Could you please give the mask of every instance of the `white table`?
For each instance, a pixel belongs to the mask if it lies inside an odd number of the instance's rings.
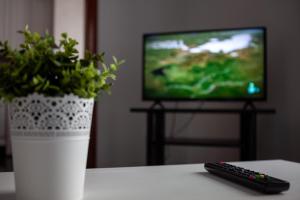
[[[203,164],[158,166],[144,167],[108,168],[87,170],[85,193],[85,200],[211,200],[248,200],[253,199],[274,200],[278,199],[283,200],[300,200],[300,164],[292,162],[280,160],[272,160],[270,161],[236,162],[236,165],[255,170],[289,181],[291,185],[289,191],[275,195],[265,195],[244,187],[212,175],[205,171]],[[13,173],[0,173],[0,200],[15,200]]]

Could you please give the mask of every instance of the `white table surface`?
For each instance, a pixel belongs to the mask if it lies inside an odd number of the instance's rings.
[[[255,170],[286,180],[290,182],[290,189],[283,193],[275,195],[266,195],[217,177],[206,172],[203,164],[181,165],[173,165],[142,167],[107,168],[97,169],[91,169],[87,170],[84,200],[211,200],[248,200],[253,199],[274,200],[278,199],[285,200],[300,200],[300,164],[292,162],[280,160],[272,160],[270,161],[236,162],[235,165]],[[0,200],[15,200],[14,178],[12,172],[0,173]]]

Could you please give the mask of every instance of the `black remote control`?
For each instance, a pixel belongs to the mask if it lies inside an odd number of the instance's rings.
[[[205,163],[204,168],[209,172],[217,175],[224,178],[241,184],[264,193],[274,194],[275,193],[279,193],[283,191],[285,191],[289,189],[289,182],[282,180],[257,172],[246,169],[223,162],[218,162],[220,163]]]

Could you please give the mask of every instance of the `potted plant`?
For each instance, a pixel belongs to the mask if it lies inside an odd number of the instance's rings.
[[[111,80],[115,80],[117,68],[124,62],[113,57],[113,62],[109,65],[104,64],[104,54],[93,54],[87,51],[81,60],[76,49],[77,41],[71,38],[64,32],[61,36],[60,42],[56,44],[55,39],[47,31],[43,37],[38,33],[30,31],[27,26],[20,33],[24,35],[24,40],[19,49],[12,49],[7,42],[0,43],[0,97],[9,102],[10,131],[11,135],[17,200],[73,200],[82,199],[89,138],[94,100],[102,91],[110,92]]]

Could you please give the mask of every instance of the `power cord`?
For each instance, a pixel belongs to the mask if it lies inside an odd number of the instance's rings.
[[[176,125],[177,117],[176,113],[173,113],[172,115],[171,122],[170,128],[171,126],[169,136],[172,137],[175,132]],[[178,109],[178,102],[176,102],[174,108],[174,109]]]
[[[177,118],[177,114],[175,113],[173,113],[171,123],[170,134],[169,132],[170,137],[174,137],[181,133],[188,128],[190,124],[191,124],[195,117],[196,113],[192,113],[190,117],[182,126],[177,129],[176,128]],[[204,105],[204,102],[200,102],[198,106],[197,105],[197,109],[202,109]],[[175,108],[176,110],[179,106],[178,107],[178,102],[176,102],[175,104]]]
[[[175,113],[172,114],[170,129],[169,136],[170,138],[174,138],[178,136],[184,132],[184,130],[186,130],[192,122],[194,120],[196,113],[192,113],[190,117],[182,126],[177,129],[176,128],[177,118],[177,114]],[[170,156],[170,151],[166,150],[165,157],[165,159],[167,162]],[[198,106],[197,105],[197,109],[202,109],[204,105],[204,102],[200,102]],[[180,103],[176,102],[174,108],[178,110],[179,104]]]

